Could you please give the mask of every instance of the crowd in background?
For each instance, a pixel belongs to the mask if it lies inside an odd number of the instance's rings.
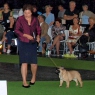
[[[58,10],[59,10],[57,18],[55,18],[55,15],[51,12],[53,8],[52,6],[48,5],[45,6],[45,13],[40,12],[38,7],[36,5],[32,5],[33,9],[32,15],[38,19],[41,29],[41,37],[40,42],[38,46],[38,52],[40,52],[44,54],[46,49],[44,48],[43,43],[44,41],[46,44],[47,45],[52,42],[51,46],[47,49],[51,50],[55,47],[54,46],[56,47],[57,55],[58,56],[60,55],[59,51],[60,47],[60,41],[65,40],[65,30],[68,30],[69,32],[69,36],[67,40],[66,41],[67,45],[69,49],[69,52],[65,55],[68,56],[75,56],[74,53],[74,47],[75,47],[78,42],[79,44],[79,42],[83,44],[88,42],[88,38],[90,42],[95,41],[95,14],[89,10],[88,9],[88,5],[85,4],[81,6],[83,10],[80,13],[76,8],[76,2],[72,1],[70,1],[68,6],[69,8],[70,9],[65,9],[63,5],[58,5]],[[14,29],[16,21],[17,18],[23,15],[23,8],[20,9],[18,13],[16,18],[14,17],[14,13],[10,8],[8,4],[9,3],[5,3],[3,9],[0,10],[0,22],[1,22],[0,26],[4,25],[4,30],[0,28],[0,44],[2,44],[6,39],[8,44],[7,54],[9,54],[11,51],[11,42],[13,38],[16,38],[16,36],[14,32]],[[85,29],[82,28],[85,27]],[[5,32],[2,32],[3,31]]]

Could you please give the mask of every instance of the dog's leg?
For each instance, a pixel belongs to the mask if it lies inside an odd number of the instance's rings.
[[[79,77],[78,80],[80,84],[80,87],[84,86],[83,85],[81,77]]]
[[[70,82],[68,81],[66,81],[66,88],[70,88],[69,87]]]
[[[60,79],[60,83],[59,87],[61,87],[63,83],[64,80]]]
[[[76,86],[78,86],[78,80],[76,79],[72,79],[76,82]]]

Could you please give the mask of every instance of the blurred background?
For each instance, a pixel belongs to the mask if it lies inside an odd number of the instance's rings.
[[[45,12],[44,11],[44,6],[48,4],[50,4],[53,8],[52,12],[56,15],[55,16],[57,15],[58,11],[57,7],[59,4],[63,4],[63,5],[67,10],[68,8],[69,1],[71,1],[71,0],[0,0],[0,7],[3,7],[3,5],[6,1],[7,2],[9,3],[11,8],[13,9],[17,9],[21,8],[24,4],[29,3],[27,4],[37,5],[39,11]],[[90,10],[95,13],[95,0],[72,0],[74,1],[76,1],[77,5],[77,9],[81,11],[81,9],[82,7],[81,8],[82,4],[87,4],[88,5]]]

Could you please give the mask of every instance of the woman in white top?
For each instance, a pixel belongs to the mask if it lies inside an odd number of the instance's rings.
[[[73,47],[76,43],[78,39],[79,39],[82,34],[82,28],[79,24],[79,18],[74,18],[73,21],[73,25],[70,26],[69,31],[69,37],[67,41],[67,44],[70,51],[70,55],[73,56],[74,56],[73,51]]]

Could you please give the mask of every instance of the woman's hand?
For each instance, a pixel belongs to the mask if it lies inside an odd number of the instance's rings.
[[[89,34],[88,33],[84,33],[85,36],[89,36]]]
[[[25,34],[23,36],[30,40],[33,40],[34,39],[31,35]]]
[[[40,40],[40,36],[38,34],[36,42],[37,41],[39,44]]]

